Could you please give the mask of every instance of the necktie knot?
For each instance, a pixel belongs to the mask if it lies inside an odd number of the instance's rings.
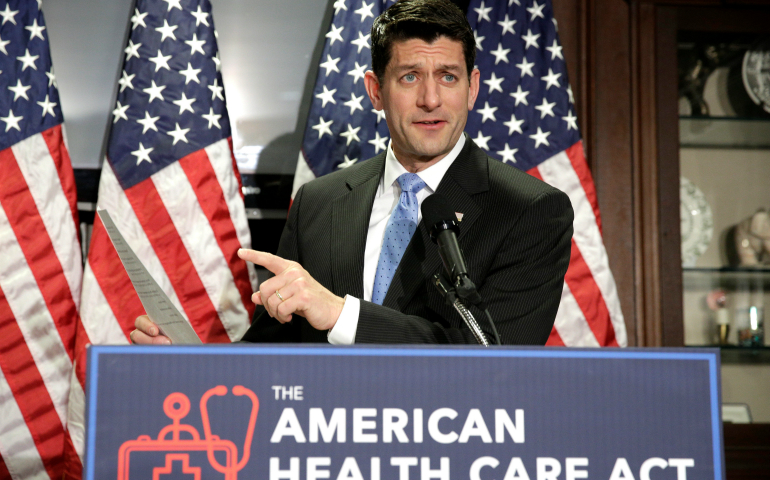
[[[411,173],[404,173],[398,177],[397,181],[402,191],[403,192],[407,192],[413,194],[415,194],[427,185],[425,183],[417,174]]]

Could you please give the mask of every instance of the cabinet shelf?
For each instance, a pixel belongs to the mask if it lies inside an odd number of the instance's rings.
[[[703,148],[760,149],[770,148],[770,119],[731,117],[700,117],[680,116],[679,122],[680,146],[686,148]]]
[[[770,268],[724,267],[719,268],[697,267],[683,267],[683,286],[687,289],[708,287],[706,288],[713,288],[720,287],[732,290],[737,289],[757,288],[761,287],[766,290],[770,290]]]
[[[694,346],[688,345],[688,347],[697,348],[720,348],[721,363],[726,364],[770,364],[770,347],[756,347],[752,348],[746,347],[741,347],[733,345],[708,345]]]

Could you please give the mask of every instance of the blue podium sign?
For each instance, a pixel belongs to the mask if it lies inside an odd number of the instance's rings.
[[[120,347],[91,346],[88,369],[85,479],[154,479],[379,480],[396,479],[549,480],[598,479],[613,480],[724,479],[719,394],[719,355],[715,349],[604,349],[432,347],[366,347],[229,345],[225,346]]]

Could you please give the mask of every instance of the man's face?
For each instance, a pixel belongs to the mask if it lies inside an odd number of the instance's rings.
[[[417,38],[392,44],[391,57],[383,78],[378,80],[372,72],[367,72],[366,83],[368,93],[375,109],[385,111],[395,154],[401,163],[412,165],[421,169],[441,159],[454,147],[466,124],[468,112],[473,106],[479,89],[479,71],[474,69],[469,79],[461,43],[442,36],[431,44]]]

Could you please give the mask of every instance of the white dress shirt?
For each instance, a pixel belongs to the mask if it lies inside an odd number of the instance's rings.
[[[375,275],[385,234],[387,224],[400,198],[401,190],[397,181],[398,177],[407,171],[396,158],[390,143],[386,155],[384,174],[380,181],[374,200],[367,235],[364,263],[364,300],[371,301]],[[328,340],[331,344],[344,345],[354,344],[360,311],[360,299],[346,294],[343,309],[334,327],[329,331]],[[446,172],[458,156],[465,144],[465,136],[463,133],[454,147],[444,158],[417,174],[427,185],[416,194],[420,208],[425,198],[434,193]],[[421,211],[418,209],[418,225],[422,217]]]

